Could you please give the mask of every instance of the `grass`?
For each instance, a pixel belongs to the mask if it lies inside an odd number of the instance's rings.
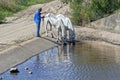
[[[54,0],[0,0],[0,24],[4,22],[6,17],[11,16],[15,13],[21,10],[25,9],[29,6],[37,4],[41,4],[46,3]]]

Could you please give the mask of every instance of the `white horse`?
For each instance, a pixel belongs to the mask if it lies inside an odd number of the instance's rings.
[[[65,15],[60,14],[56,16],[57,18],[61,19],[63,24],[64,24],[64,27],[62,28],[65,28],[65,32],[64,33],[66,39],[67,36],[67,31],[69,31],[69,38],[72,43],[76,42],[75,41],[75,32],[70,19],[69,18],[64,16]]]
[[[52,27],[53,25],[55,29],[56,27],[57,33],[57,41],[61,39],[64,44],[68,43],[67,42],[67,30],[69,30],[70,36],[70,41],[74,42],[75,34],[74,35],[74,30],[71,23],[70,19],[65,17],[64,16],[60,14],[56,16],[54,14],[50,13],[49,13],[45,16],[44,21],[46,33],[47,36],[48,34],[48,24],[50,24],[50,30],[52,31]],[[52,32],[52,37],[53,37],[53,33]]]
[[[48,30],[49,32],[48,25],[49,23],[50,27],[50,31],[53,32],[53,28],[52,30],[53,26],[57,31],[57,41],[59,41],[62,36],[62,31],[64,30],[61,30],[61,28],[63,25],[62,26],[62,21],[53,14],[51,13],[47,13],[49,14],[45,15],[44,22],[46,34],[48,37]],[[53,34],[54,33],[51,33],[52,37],[54,37]],[[64,41],[65,43],[65,40]]]

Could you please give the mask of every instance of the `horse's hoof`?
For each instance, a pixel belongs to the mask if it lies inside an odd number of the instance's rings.
[[[63,43],[63,45],[67,45],[67,43]]]
[[[75,45],[75,42],[72,42],[73,45]]]
[[[69,43],[72,43],[70,40]]]

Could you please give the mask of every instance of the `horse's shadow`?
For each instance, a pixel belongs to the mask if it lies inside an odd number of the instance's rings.
[[[41,37],[46,40],[47,40],[56,44],[61,45],[63,43],[57,42],[55,38],[52,38],[48,36],[46,37]]]
[[[77,40],[75,40],[75,44],[74,44],[70,43],[72,42],[68,40],[67,43],[68,44],[64,44],[60,41],[56,41],[56,38],[53,38],[49,36],[45,36],[47,37],[42,37],[42,38],[54,43],[58,45],[65,45],[69,44],[70,46],[70,44],[75,45],[77,43],[81,42]]]

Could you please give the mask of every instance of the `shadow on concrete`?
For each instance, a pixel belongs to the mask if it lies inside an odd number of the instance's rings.
[[[56,38],[46,37],[40,37],[47,40],[56,44],[60,45],[62,44],[58,42],[54,39]]]
[[[45,37],[40,37],[42,38],[52,42],[59,45],[63,45],[62,44],[61,42],[57,42],[56,39],[57,38]],[[75,39],[75,44],[77,43],[81,44],[80,43],[82,44],[82,41],[76,40]],[[66,41],[68,42],[69,45],[70,43],[70,41]]]

